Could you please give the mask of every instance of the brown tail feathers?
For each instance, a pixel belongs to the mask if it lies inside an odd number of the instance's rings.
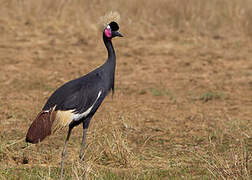
[[[52,130],[53,121],[55,120],[55,110],[54,112],[55,107],[53,108],[52,108],[48,111],[42,111],[40,112],[32,123],[27,133],[26,138],[26,142],[32,143],[34,144],[42,141],[48,136],[51,134]]]

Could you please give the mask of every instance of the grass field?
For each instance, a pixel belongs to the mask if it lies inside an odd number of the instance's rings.
[[[38,145],[29,145],[23,141],[29,126],[52,92],[63,83],[83,75],[102,64],[106,59],[107,55],[97,23],[106,12],[117,11],[122,16],[119,25],[124,37],[113,40],[117,56],[115,91],[114,97],[108,96],[92,120],[88,133],[84,164],[78,159],[82,134],[82,126],[74,129],[68,147],[68,152],[65,170],[65,179],[81,179],[83,174],[89,179],[105,180],[134,179],[148,180],[171,179],[252,179],[252,73],[252,2],[248,0],[213,0],[209,1],[189,0],[124,1],[78,0],[74,1],[64,0],[0,0],[0,180],[21,179],[59,179],[61,155],[66,134],[66,130],[51,136]]]

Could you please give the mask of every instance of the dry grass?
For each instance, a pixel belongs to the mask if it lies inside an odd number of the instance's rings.
[[[0,179],[58,179],[62,148],[66,132],[54,135],[38,145],[28,145],[23,140],[32,119],[52,92],[63,83],[86,73],[103,63],[106,57],[106,51],[102,42],[98,24],[99,20],[106,12],[117,11],[121,15],[120,30],[126,37],[114,41],[117,54],[116,91],[113,99],[108,97],[93,119],[88,134],[84,165],[78,158],[82,133],[81,127],[75,128],[69,143],[65,179],[80,179],[83,174],[89,179],[210,179],[251,179],[252,175],[251,110],[252,86],[251,38],[252,34],[252,2],[248,0],[240,1],[219,0],[203,1],[199,0],[115,1],[104,2],[99,0],[92,1],[44,0],[0,0],[0,170]]]

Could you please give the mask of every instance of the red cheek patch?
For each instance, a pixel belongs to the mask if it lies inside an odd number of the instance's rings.
[[[111,34],[112,34],[110,29],[105,29],[104,32],[106,36],[106,37],[111,38]]]

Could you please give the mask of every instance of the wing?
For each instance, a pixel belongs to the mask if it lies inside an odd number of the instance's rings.
[[[104,99],[107,93],[104,87],[103,82],[100,76],[95,75],[87,77],[85,76],[81,78],[71,81],[65,84],[55,91],[48,100],[43,109],[44,110],[48,110],[53,107],[56,106],[56,111],[59,110],[63,111],[72,110],[76,113],[82,113],[92,106],[97,99],[99,93],[101,92],[100,96],[98,97]]]
[[[85,83],[87,84],[83,85],[79,91],[77,91],[66,98],[65,99],[62,103],[58,105],[58,109],[56,105],[56,110],[74,110],[74,113],[76,113],[80,114],[86,111],[95,104],[98,100],[99,99],[105,95],[104,92],[105,92],[103,87],[98,85],[99,84],[91,84]]]

